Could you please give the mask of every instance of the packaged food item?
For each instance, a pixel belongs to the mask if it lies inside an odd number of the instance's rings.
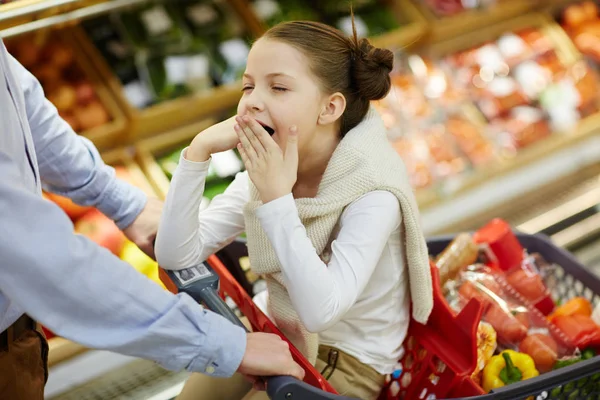
[[[572,315],[565,315],[555,316],[552,320],[553,324],[576,346],[580,348],[586,348],[591,347],[600,348],[600,326],[597,325],[590,316],[579,314],[574,314]]]
[[[462,88],[456,84],[448,72],[444,63],[440,62],[435,62],[430,58],[415,54],[412,54],[401,59],[401,62],[405,64],[404,68],[412,73],[425,98],[430,99],[446,110],[451,109],[455,109],[462,103],[467,100],[467,92]]]
[[[588,57],[598,62],[600,61],[600,22],[598,10],[598,6],[594,1],[589,0],[568,5],[563,11],[560,19],[563,27],[573,40],[573,42],[578,49],[580,51]]]
[[[507,222],[500,219],[494,219],[474,234],[474,239],[477,243],[482,244],[489,248],[492,259],[487,264],[500,270],[507,283],[521,296],[523,300],[534,306],[544,315],[550,314],[554,308],[554,302],[539,270],[535,264],[539,257],[530,257],[521,245]]]
[[[532,378],[537,377],[539,373],[536,368],[533,360],[529,355],[510,350],[504,350],[501,354],[494,356],[486,366],[483,372],[483,383],[482,387],[485,392],[489,392],[500,387]]]
[[[552,131],[543,111],[535,107],[525,106],[512,108],[507,116],[497,118],[491,121],[489,127],[490,135],[495,136],[501,148],[508,152],[516,152],[521,149],[527,147],[540,141],[551,135]]]
[[[527,336],[519,345],[519,352],[527,354],[534,360],[534,363],[539,372],[543,373],[552,370],[557,361],[558,355],[558,345],[552,337],[548,335],[540,333],[535,333]]]
[[[464,157],[459,152],[455,146],[451,136],[447,134],[444,125],[439,123],[430,126],[423,134],[431,155],[433,166],[433,172],[435,176],[442,179],[456,176],[467,169],[468,164]]]
[[[448,280],[452,279],[464,268],[476,262],[478,254],[478,247],[472,239],[471,235],[467,233],[462,233],[456,236],[456,237],[440,255],[436,258],[435,262],[439,271],[440,283],[442,287]]]
[[[473,91],[476,102],[481,111],[489,121],[513,111],[514,107],[525,106],[529,104],[528,98],[514,78],[509,76],[503,77],[494,77],[490,79],[484,76],[476,75],[474,79],[474,83],[475,87]]]
[[[557,317],[561,316],[582,315],[589,317],[592,316],[592,307],[591,302],[587,299],[583,297],[574,297],[569,300],[565,303],[557,307],[548,317],[551,322]]]
[[[474,380],[478,381],[480,377],[479,376],[493,356],[497,346],[497,334],[493,327],[488,323],[484,322],[480,322],[478,326],[477,335],[477,362],[476,367],[471,376]]]
[[[424,188],[429,186],[433,183],[435,179],[430,168],[430,157],[429,150],[426,143],[420,138],[413,138],[403,137],[393,142],[392,145],[404,162],[413,187],[418,188]]]
[[[483,165],[493,161],[496,159],[495,149],[491,141],[484,137],[482,131],[472,123],[464,118],[455,115],[448,118],[446,125],[448,132],[455,140],[461,151],[467,156],[469,160],[475,167]]]

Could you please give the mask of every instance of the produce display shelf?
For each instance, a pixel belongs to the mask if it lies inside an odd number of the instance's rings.
[[[508,193],[514,188],[519,195],[527,192],[528,188],[519,188],[519,181],[516,177],[524,174],[535,165],[553,160],[561,151],[565,154],[569,148],[574,151],[585,142],[595,143],[594,139],[600,132],[600,112],[581,119],[578,124],[568,131],[552,133],[549,137],[520,150],[514,156],[500,159],[496,162],[473,170],[454,178],[449,178],[438,184],[430,187],[417,190],[417,199],[424,215],[435,215],[435,221],[425,223],[428,233],[436,233],[447,232],[447,228],[458,221],[449,222],[451,217],[446,218],[440,214],[455,212],[456,207],[463,208],[459,218],[468,218],[481,210],[497,207],[499,198],[482,191],[482,187],[494,185],[502,181],[504,192]],[[434,58],[439,58],[494,40],[505,32],[512,32],[527,28],[538,28],[552,40],[562,65],[572,65],[582,58],[566,34],[558,24],[546,14],[533,12],[479,29],[476,35],[453,37],[443,41],[427,44],[416,51]],[[477,206],[473,208],[461,204],[471,195],[475,195]],[[556,181],[555,177],[541,174],[539,184]],[[472,107],[467,106],[464,114],[473,114]],[[479,124],[485,124],[485,120],[479,119]],[[578,160],[574,160],[574,165],[579,165]]]
[[[166,153],[190,144],[195,135],[216,123],[216,119],[209,118],[197,122],[188,126],[176,129],[154,137],[145,139],[136,144],[135,158],[148,178],[158,196],[165,200],[170,183],[170,181],[163,170],[157,162],[157,156],[162,155]]]
[[[139,109],[135,107],[125,98],[123,86],[100,52],[94,45],[85,31],[80,25],[73,29],[73,35],[84,53],[88,56],[99,72],[129,119],[128,139],[130,143],[138,139],[147,137],[162,133],[166,131],[192,123],[200,118],[219,112],[236,104],[241,95],[242,85],[241,81],[216,87],[206,91],[185,96],[162,102],[144,109]]]
[[[5,38],[52,27],[63,27],[76,25],[81,20],[148,1],[149,0],[18,0],[0,6],[0,37]]]
[[[430,8],[421,1],[416,2],[419,10],[426,20],[429,27],[429,32],[428,41],[433,42],[444,40],[449,37],[454,37],[462,35],[472,35],[473,31],[491,25],[514,18],[530,11],[534,10],[544,2],[544,0],[505,0],[484,8],[464,11],[452,16],[442,17],[437,16]]]

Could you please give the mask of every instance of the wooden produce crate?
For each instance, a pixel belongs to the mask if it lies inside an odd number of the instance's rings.
[[[553,3],[545,8],[546,14],[557,22],[572,43],[574,49],[578,56],[589,60],[597,66],[600,65],[600,35],[597,28],[600,24],[600,2],[596,0],[571,0],[569,1],[558,1],[557,4]]]
[[[215,118],[209,118],[191,124],[141,141],[136,144],[136,158],[143,171],[147,177],[153,189],[161,199],[166,198],[170,182],[163,170],[157,162],[157,158],[167,154],[179,148],[189,145],[194,137],[200,132],[218,122]]]
[[[552,155],[560,150],[573,146],[586,140],[600,132],[600,112],[582,119],[576,128],[567,132],[553,132],[550,136],[524,148],[520,149],[516,155],[502,158],[497,162],[469,172],[460,178],[460,183],[454,182],[446,186],[421,189],[416,193],[422,210],[431,207],[441,207],[444,202],[465,193],[475,189],[484,183],[489,182],[504,175],[515,172]],[[429,44],[419,51],[434,59],[475,47],[496,39],[506,32],[513,32],[528,28],[538,28],[553,42],[559,59],[564,66],[570,66],[582,59],[563,30],[548,15],[541,13],[531,13],[482,28],[473,33],[456,36],[447,40]],[[471,112],[475,111],[482,124],[486,123],[485,119],[473,103],[466,106]]]
[[[378,47],[395,48],[405,48],[413,46],[425,37],[428,31],[428,25],[426,20],[417,7],[409,0],[391,0],[386,2],[391,11],[401,26],[394,30],[381,35],[370,37],[372,44]],[[230,2],[235,8],[241,17],[257,36],[261,35],[269,28],[259,18],[254,12],[249,0],[230,0]]]
[[[0,5],[0,30],[4,30],[10,28],[57,16],[108,1],[109,0],[56,0],[52,1],[46,0],[20,0]]]
[[[499,3],[488,8],[468,10],[451,16],[443,17],[438,16],[430,7],[424,4],[424,0],[412,0],[424,17],[429,26],[429,41],[434,42],[464,34],[472,33],[472,39],[477,40],[475,31],[503,21],[508,21],[532,10],[539,6],[545,0],[502,0]]]
[[[100,150],[115,146],[122,141],[127,125],[127,120],[119,104],[100,76],[80,50],[78,46],[70,37],[70,28],[53,31],[46,30],[13,38],[6,40],[7,49],[20,61],[41,81],[48,99],[55,102],[60,114],[74,127],[77,132],[93,141]],[[84,104],[96,104],[100,104],[101,118],[108,122],[85,129],[78,129],[79,123],[76,118],[76,110],[81,110],[88,106]],[[79,85],[83,82],[88,87],[87,100],[80,96]],[[80,114],[87,125],[94,116]],[[71,61],[57,61],[57,53],[62,53],[63,60],[73,59]],[[66,66],[58,69],[52,66],[60,62],[64,62]],[[66,85],[58,86],[59,81],[63,81]],[[26,49],[38,48],[32,53]],[[68,110],[64,111],[68,104],[72,104]],[[63,100],[63,105],[56,103]],[[50,63],[49,59],[55,60]]]
[[[181,97],[154,105],[143,109],[139,109],[129,103],[124,94],[124,89],[122,84],[100,52],[92,42],[83,28],[79,26],[74,29],[75,40],[79,43],[85,53],[90,59],[117,99],[120,106],[124,111],[131,123],[128,138],[130,143],[140,138],[148,137],[157,134],[191,123],[198,119],[215,113],[236,105],[241,95],[242,86],[241,81],[219,86],[211,90]]]
[[[150,196],[157,197],[156,193],[139,166],[134,159],[131,149],[119,148],[110,151],[101,153],[102,158],[106,163],[116,167],[124,167],[132,179],[134,184]],[[88,350],[86,347],[61,337],[53,337],[48,340],[49,346],[49,366],[51,367],[76,356]]]

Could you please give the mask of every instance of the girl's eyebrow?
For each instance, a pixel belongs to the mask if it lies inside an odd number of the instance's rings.
[[[296,79],[290,75],[286,74],[282,72],[273,72],[275,73],[270,73],[266,75],[269,78],[277,77],[281,76],[292,79]],[[249,79],[253,79],[251,75],[247,73],[244,73],[244,77]]]

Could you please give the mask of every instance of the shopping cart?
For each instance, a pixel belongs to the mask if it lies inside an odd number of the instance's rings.
[[[434,309],[427,324],[423,325],[413,321],[410,325],[403,358],[398,362],[402,367],[401,371],[391,374],[379,400],[407,400],[462,399],[490,400],[547,399],[600,399],[600,356],[528,380],[506,386],[487,394],[470,377],[477,361],[476,334],[482,311],[481,306],[477,300],[471,300],[458,315],[451,310],[439,289],[437,268],[432,264],[432,273],[434,284]],[[266,316],[256,307],[248,294],[229,272],[226,266],[215,256],[211,256],[206,263],[188,270],[163,272],[163,279],[167,274],[169,278],[165,283],[170,290],[186,292],[212,310],[226,317],[238,325],[244,326],[223,300],[225,295],[232,298],[243,315],[247,317],[254,331],[282,334]],[[570,253],[554,246],[546,236],[517,234],[520,243],[531,253],[540,253],[547,261],[556,265],[553,271],[553,296],[555,301],[566,300],[575,296],[585,296],[596,306],[600,301],[600,279],[579,264]],[[306,371],[304,383],[289,377],[275,377],[267,380],[267,392],[271,399],[307,399],[350,399],[339,395],[294,346],[290,344],[293,357]],[[438,255],[451,242],[452,237],[428,239],[429,254]],[[229,259],[237,259],[246,255],[244,243],[238,243],[231,245]]]

